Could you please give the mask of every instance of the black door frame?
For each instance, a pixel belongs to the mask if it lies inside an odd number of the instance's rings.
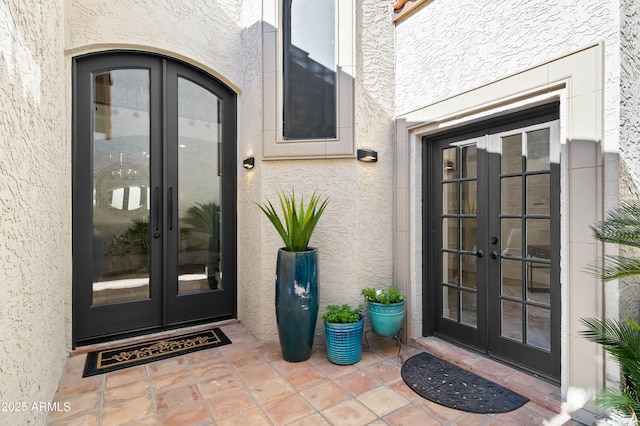
[[[124,50],[87,54],[73,59],[72,68],[73,93],[72,98],[73,108],[72,161],[73,211],[72,232],[73,272],[72,340],[74,346],[179,327],[200,322],[237,317],[237,246],[236,239],[237,145],[236,94],[220,80],[184,62],[158,54]],[[170,289],[176,293],[175,301],[169,301],[168,271],[176,268],[176,260],[170,256],[170,236],[150,239],[151,248],[161,255],[151,258],[149,285],[150,299],[132,302],[92,306],[92,276],[93,236],[91,231],[93,224],[91,203],[93,187],[90,135],[93,130],[91,109],[92,73],[119,68],[135,68],[148,69],[156,74],[150,79],[150,95],[153,99],[150,111],[150,130],[151,150],[150,179],[165,189],[155,201],[161,206],[161,215],[151,215],[149,230],[157,226],[167,230],[168,218],[177,219],[177,214],[168,214],[168,208],[177,209],[177,204],[170,199],[166,189],[171,185],[177,186],[177,177],[172,167],[177,168],[177,155],[173,155],[169,145],[172,135],[177,135],[177,120],[168,120],[169,114],[176,108],[167,101],[176,88],[167,86],[168,75],[184,77],[214,93],[222,102],[222,134],[221,163],[223,184],[221,237],[222,269],[224,273],[225,288],[196,294],[177,295],[177,288]],[[97,326],[91,319],[103,315],[109,318],[108,322]],[[170,197],[176,198],[178,192],[174,190]]]
[[[441,181],[435,177],[434,164],[438,161],[437,147],[448,141],[470,139],[559,119],[559,101],[522,111],[492,118],[458,128],[423,137],[423,271],[423,336],[434,335],[481,353],[522,370],[539,375],[553,383],[560,383],[560,326],[561,310],[560,285],[551,286],[551,354],[547,357],[540,357],[538,351],[522,355],[514,345],[499,336],[499,332],[491,334],[490,330],[496,330],[496,323],[487,321],[490,299],[499,294],[499,288],[490,286],[478,296],[478,332],[467,327],[440,321],[441,309],[441,294],[440,289],[442,262],[442,254],[435,247],[442,239],[440,217],[435,217],[435,199],[441,199]],[[478,194],[489,194],[490,174],[495,178],[499,165],[499,154],[487,155],[487,162],[478,161]],[[499,230],[500,216],[487,217],[487,223],[483,226],[478,225],[478,244],[477,251],[483,253],[485,259],[492,249],[488,233],[489,226]],[[552,177],[551,212],[559,212],[560,195],[560,164],[551,164]],[[551,259],[560,260],[560,219],[558,213],[551,223],[551,232],[558,240],[558,244],[552,244]],[[499,199],[488,200],[478,195],[478,216],[489,205],[499,205]],[[559,283],[560,278],[559,261],[551,262],[551,282]],[[478,273],[483,275],[486,281],[494,267],[489,263],[485,269],[484,262],[478,262]],[[491,350],[497,347],[501,353],[496,353]]]

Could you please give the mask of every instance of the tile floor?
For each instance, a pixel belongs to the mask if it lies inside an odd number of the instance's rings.
[[[416,394],[402,381],[395,342],[391,338],[377,339],[363,355],[361,361],[351,366],[339,366],[328,362],[323,342],[318,342],[310,359],[299,364],[282,361],[278,344],[262,342],[256,339],[238,322],[219,324],[233,344],[92,377],[81,378],[86,356],[80,350],[70,356],[60,380],[54,402],[67,403],[71,410],[50,413],[48,424],[52,426],[67,425],[244,425],[341,425],[578,425],[566,415],[556,414],[561,407],[557,388],[436,339],[422,339],[400,349],[404,359],[425,350],[471,369],[500,383],[528,396],[532,400],[517,410],[505,414],[480,415],[454,410],[429,402]]]

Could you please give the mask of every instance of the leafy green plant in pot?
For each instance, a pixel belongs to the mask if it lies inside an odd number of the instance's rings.
[[[341,305],[329,305],[324,313],[322,317],[324,322],[327,351],[327,356],[330,362],[341,365],[348,365],[356,363],[360,360],[362,352],[362,341],[364,322],[364,317],[362,314],[363,305],[353,308],[347,304]]]
[[[603,409],[612,409],[630,418],[637,424],[640,411],[640,324],[629,318],[623,321],[607,318],[582,318],[582,323],[588,328],[580,334],[589,340],[599,344],[617,361],[621,368],[621,385],[619,389],[611,387],[603,390],[596,399],[596,403]],[[591,227],[595,238],[600,241],[636,248],[640,248],[640,205],[633,203],[621,204],[619,209],[608,212],[606,219]],[[591,264],[587,271],[606,281],[610,281],[630,277],[640,276],[640,260],[622,255],[607,255],[602,259],[598,259]]]
[[[393,336],[397,335],[402,327],[406,309],[406,300],[397,287],[391,285],[385,288],[377,289],[372,287],[366,288],[361,291],[368,303],[368,308],[369,318],[372,325],[372,329],[375,334],[382,336]]]
[[[328,203],[328,199],[321,200],[317,193],[313,193],[306,208],[302,197],[298,203],[294,192],[289,195],[281,191],[278,195],[282,212],[282,220],[270,201],[258,205],[273,225],[283,240],[285,247],[278,249],[276,272],[275,303],[278,332],[283,359],[292,362],[308,360],[311,354],[318,311],[318,250],[308,246],[314,230]]]

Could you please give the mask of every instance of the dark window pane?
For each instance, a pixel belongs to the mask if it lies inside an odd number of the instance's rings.
[[[549,128],[548,128],[527,132],[527,171],[550,170],[550,132]]]
[[[284,76],[283,135],[286,140],[337,138],[336,126],[336,53],[335,45],[336,19],[334,2],[318,2],[311,0],[290,0],[285,3],[283,14],[284,38]]]
[[[522,173],[522,134],[515,134],[517,135],[506,136],[501,139],[502,150],[501,151],[501,173]]]
[[[457,148],[448,148],[443,150],[443,180],[450,180],[459,177],[457,172],[459,168],[457,165]]]

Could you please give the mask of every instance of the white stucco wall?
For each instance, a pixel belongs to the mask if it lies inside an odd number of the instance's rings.
[[[320,314],[328,304],[350,303],[356,305],[364,302],[359,292],[363,287],[391,285],[393,269],[393,169],[394,165],[393,132],[394,89],[393,84],[393,27],[390,23],[387,4],[374,0],[356,1],[355,36],[355,146],[378,150],[378,163],[362,163],[353,158],[343,159],[285,160],[261,161],[258,157],[256,168],[247,174],[246,185],[260,185],[260,197],[250,201],[277,200],[277,190],[289,192],[293,189],[308,198],[314,190],[329,198],[330,202],[314,233],[311,245],[320,249],[319,269]],[[252,298],[261,297],[260,301],[252,300],[251,321],[245,311],[242,319],[258,336],[270,340],[277,340],[274,304],[274,284],[277,249],[282,246],[281,239],[260,212],[258,223],[251,222],[252,242],[260,245],[260,250],[252,249],[258,256],[255,266],[248,262],[241,264],[239,269],[259,267],[256,282],[243,282],[244,289],[251,287]],[[255,217],[257,208],[248,203],[241,215]],[[268,9],[266,21],[274,25],[273,12]],[[317,327],[319,333],[323,322],[319,319]]]
[[[65,38],[65,48],[69,57],[84,53],[116,48],[125,49],[137,49],[165,54],[200,66],[237,90],[243,80],[242,53],[241,2],[230,0],[223,0],[214,2],[201,0],[193,1],[118,0],[107,2],[96,0],[67,0]]]
[[[621,1],[621,30],[620,37],[621,51],[620,82],[620,165],[620,201],[638,202],[640,195],[640,170],[637,166],[640,162],[640,15],[640,2],[633,0]],[[640,283],[640,277],[625,279],[620,288],[620,307],[621,317],[637,318],[640,314],[640,294],[638,290]],[[638,255],[638,251],[626,250],[626,255]]]
[[[71,267],[71,218],[70,214],[71,198],[70,185],[71,153],[68,135],[68,101],[64,91],[63,22],[63,0],[44,2],[36,0],[16,1],[11,0],[0,3],[0,181],[0,331],[0,402],[27,402],[26,411],[14,412],[0,412],[0,424],[45,424],[47,413],[32,410],[32,403],[52,401],[67,354],[66,349],[70,320],[70,308],[65,302],[70,295]]]

